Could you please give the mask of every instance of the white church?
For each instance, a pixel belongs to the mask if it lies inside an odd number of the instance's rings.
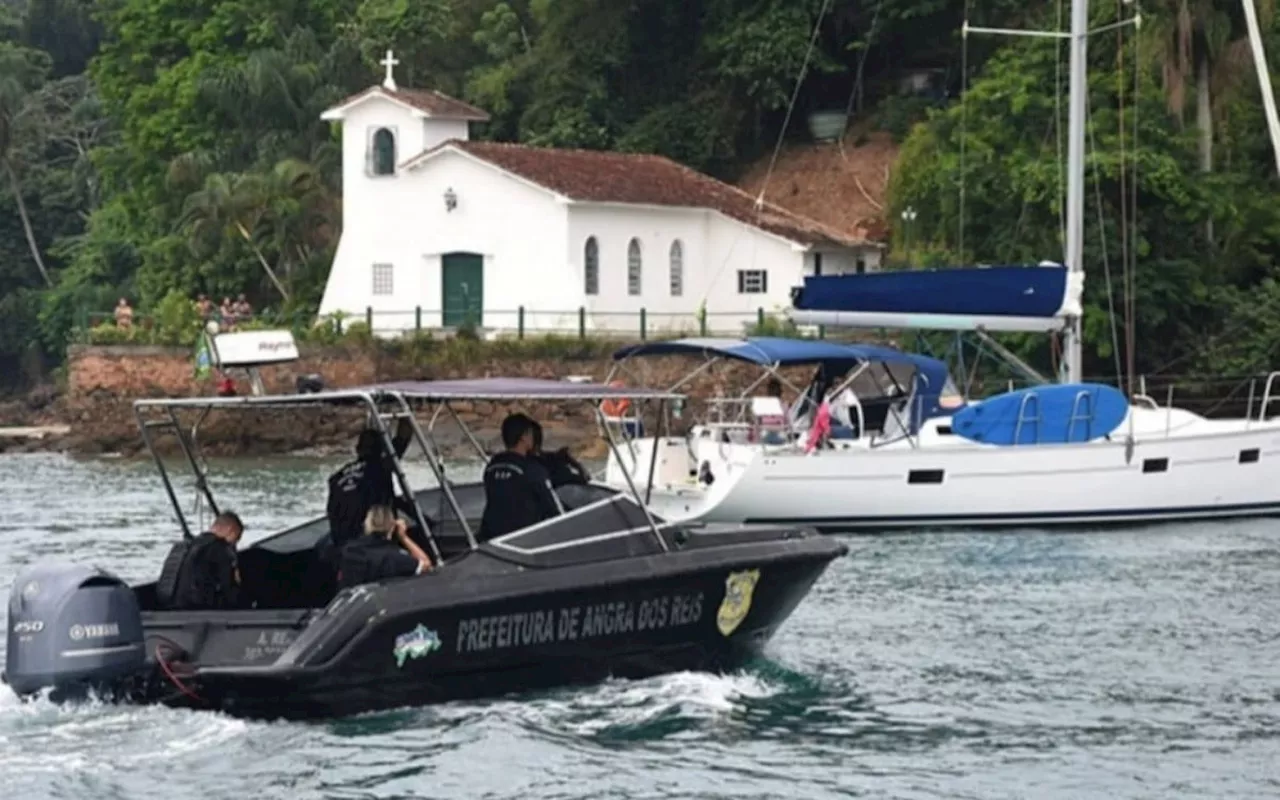
[[[485,112],[439,92],[398,88],[392,75],[396,60],[387,52],[385,81],[323,112],[322,119],[342,123],[344,227],[319,311],[322,317],[338,313],[362,319],[371,307],[377,333],[391,336],[408,329],[454,328],[468,323],[489,334],[514,330],[521,322],[527,330],[576,330],[580,322],[597,332],[638,333],[642,308],[650,332],[696,332],[703,307],[710,332],[740,335],[761,309],[773,314],[790,306],[790,290],[810,274],[840,274],[878,269],[883,247],[848,235],[755,198],[738,189],[660,156],[546,148],[470,140],[469,123],[489,120]]]

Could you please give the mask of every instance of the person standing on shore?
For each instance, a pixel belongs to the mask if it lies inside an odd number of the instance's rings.
[[[126,298],[120,297],[114,312],[114,318],[116,326],[121,329],[129,329],[132,327],[133,315],[133,311]]]
[[[219,308],[220,323],[223,330],[228,331],[234,330],[236,321],[236,315],[233,306],[229,297],[224,297]]]
[[[243,321],[251,319],[253,315],[253,308],[247,300],[245,293],[241,293],[232,307],[233,312],[237,320]]]

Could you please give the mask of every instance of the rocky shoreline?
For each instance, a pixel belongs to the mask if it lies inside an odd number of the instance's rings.
[[[43,387],[23,398],[0,402],[0,454],[52,452],[80,456],[108,455],[129,458],[146,456],[146,448],[128,399],[99,397],[92,402],[75,404]],[[200,440],[204,455],[211,457],[289,455],[330,456],[347,454],[364,421],[363,412],[320,408],[312,412],[257,411],[211,416],[201,428]],[[543,423],[549,447],[568,447],[578,458],[599,458],[608,449],[594,424],[583,424],[577,415],[551,404],[540,404],[531,410]],[[491,404],[464,404],[458,413],[475,437],[487,448],[498,448],[500,421],[509,409]],[[439,423],[431,435],[446,457],[475,455],[474,445],[458,426],[450,420]],[[156,438],[155,447],[161,455],[178,455],[181,451],[175,437]],[[4,429],[30,428],[30,435],[2,435]]]
[[[68,434],[29,438],[0,436],[0,453],[63,452],[75,455],[116,455],[133,458],[146,452],[132,405],[137,398],[196,397],[212,394],[212,381],[195,379],[189,349],[145,346],[74,346],[68,350],[65,387],[41,386],[22,396],[0,400],[0,429],[27,426],[68,426]],[[615,365],[608,355],[618,343],[560,345],[561,354],[535,342],[453,344],[439,343],[401,351],[377,343],[364,347],[302,347],[299,361],[264,368],[262,377],[270,394],[293,394],[298,376],[319,375],[330,389],[388,381],[477,378],[499,375],[556,379],[575,374],[603,382]],[[253,409],[229,413],[215,412],[200,424],[200,443],[206,457],[296,454],[347,454],[365,418],[361,411],[318,406],[309,411]],[[568,447],[580,458],[600,458],[608,449],[600,436],[593,408],[584,403],[453,402],[453,409],[485,447],[497,450],[500,421],[511,411],[525,411],[544,425],[548,447]],[[743,386],[760,376],[751,365],[731,364],[704,370],[680,388],[687,397],[684,420],[700,418],[706,400],[728,386]],[[698,366],[696,360],[677,357],[643,359],[627,377],[631,385],[668,386],[677,384]],[[475,452],[469,440],[445,414],[434,433],[445,456]],[[162,434],[154,442],[161,455],[180,453],[176,437]],[[196,422],[196,411],[180,414],[185,427]],[[805,382],[809,371],[801,369],[791,379]],[[250,392],[246,380],[236,384],[241,395]]]

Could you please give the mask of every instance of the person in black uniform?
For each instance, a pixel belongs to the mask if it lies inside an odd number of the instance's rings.
[[[405,523],[397,519],[393,510],[386,505],[376,505],[368,512],[364,525],[365,535],[344,545],[340,552],[338,579],[340,589],[391,578],[417,575],[433,568],[430,559],[409,537]]]
[[[209,531],[201,534],[189,542],[181,543],[172,550],[157,584],[157,596],[163,606],[178,610],[219,610],[236,608],[239,600],[240,582],[236,547],[243,533],[243,524],[235,513],[223,512],[216,517]]]
[[[356,447],[357,458],[341,467],[329,477],[327,509],[332,545],[337,548],[360,537],[366,516],[371,508],[377,505],[398,506],[409,512],[408,501],[396,497],[393,482],[393,466],[377,430],[367,429],[360,432]],[[402,457],[407,448],[412,435],[412,429],[407,420],[401,420],[393,441],[395,459]]]
[[[535,446],[537,423],[525,414],[517,413],[508,416],[502,423],[501,434],[506,450],[493,456],[486,466],[483,477],[486,501],[480,528],[480,539],[487,540],[530,526],[560,513],[560,507],[553,493],[547,472],[538,460],[531,457]]]
[[[550,452],[543,450],[543,429],[535,420],[533,450],[527,456],[538,462],[547,473],[548,479],[560,507],[564,510],[576,509],[599,499],[600,495],[590,488],[591,475],[570,453],[566,446]]]

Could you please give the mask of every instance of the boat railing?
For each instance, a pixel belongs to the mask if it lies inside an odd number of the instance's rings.
[[[1158,410],[1160,405],[1151,397],[1145,394],[1138,393],[1134,395],[1131,401],[1134,405],[1143,405],[1152,410]]]
[[[1264,381],[1261,375],[1252,375],[1206,379],[1190,375],[1138,376],[1137,390],[1130,398],[1131,405],[1154,411],[1165,411],[1165,431],[1168,436],[1174,428],[1174,409],[1176,400],[1179,408],[1206,418],[1230,418],[1244,421],[1246,429],[1267,420],[1270,405],[1280,399],[1277,381],[1280,371],[1268,373]],[[1164,403],[1154,400],[1156,382],[1163,389]]]
[[[1266,418],[1266,412],[1271,402],[1277,399],[1272,393],[1275,380],[1280,375],[1280,371],[1273,371],[1268,375],[1265,386],[1262,402],[1258,414],[1257,422],[1263,422]],[[1252,388],[1251,390],[1251,401],[1252,399]]]

